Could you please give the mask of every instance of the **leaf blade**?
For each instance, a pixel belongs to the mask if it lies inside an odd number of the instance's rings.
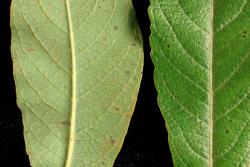
[[[163,0],[165,1],[151,0],[151,5],[149,11],[151,22],[151,37],[150,41],[152,49],[151,54],[155,67],[155,82],[158,92],[158,102],[164,117],[166,121],[166,125],[169,132],[169,141],[175,166],[230,166],[249,165],[249,159],[246,155],[242,146],[238,150],[244,157],[245,162],[236,161],[237,157],[234,153],[230,158],[224,158],[229,155],[218,156],[223,152],[229,148],[232,143],[233,138],[237,137],[237,131],[231,127],[229,122],[218,123],[217,119],[221,117],[220,114],[225,112],[225,107],[230,106],[225,98],[231,97],[231,103],[236,103],[232,99],[237,93],[232,85],[227,91],[232,94],[226,92],[220,93],[216,92],[219,86],[222,78],[232,78],[227,74],[238,70],[238,68],[232,69],[235,64],[245,64],[245,68],[242,71],[242,76],[237,78],[237,84],[242,82],[247,93],[249,89],[249,70],[247,66],[249,59],[246,53],[249,51],[249,38],[239,36],[239,32],[246,28],[247,32],[249,28],[249,23],[246,23],[250,9],[247,1],[236,1],[232,2],[216,1],[193,1],[191,2]],[[230,27],[227,34],[219,32],[228,23],[225,19],[230,19],[234,20],[238,15],[242,15],[239,20],[235,21],[235,25]],[[245,137],[241,141],[248,151],[249,132],[241,135]],[[249,127],[249,125],[234,123],[239,127]],[[231,131],[232,135],[227,134],[227,130]],[[245,107],[249,105],[249,101],[246,101]],[[239,46],[239,42],[245,46]],[[234,43],[229,47],[230,42]],[[235,37],[239,41],[234,41]],[[244,113],[250,109],[245,109]],[[244,119],[244,123],[248,122]]]
[[[137,27],[131,2],[125,0],[119,4],[111,0],[103,2],[99,1],[27,1],[17,0],[12,2],[11,24],[12,32],[12,55],[14,67],[14,75],[16,84],[18,104],[23,114],[26,148],[33,166],[111,166],[121,147],[135,103],[141,77],[142,64],[143,60],[142,53],[142,42]],[[131,23],[134,23],[134,27],[130,27]]]

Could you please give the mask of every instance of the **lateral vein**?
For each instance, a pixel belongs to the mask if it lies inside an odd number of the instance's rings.
[[[66,8],[68,20],[68,24],[70,41],[71,58],[72,64],[71,71],[72,69],[72,91],[71,104],[70,121],[69,138],[67,151],[67,155],[65,163],[65,167],[70,167],[71,165],[73,153],[75,138],[75,133],[76,115],[76,109],[77,105],[76,100],[77,93],[76,90],[77,86],[76,79],[76,56],[75,49],[74,34],[72,20],[71,13],[71,9],[69,0],[65,0],[66,2]]]

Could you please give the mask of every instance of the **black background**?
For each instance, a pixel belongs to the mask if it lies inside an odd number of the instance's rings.
[[[157,105],[157,93],[154,86],[153,75],[153,65],[150,58],[149,36],[150,34],[150,23],[147,12],[149,0],[133,0],[134,5],[144,41],[144,46],[145,60],[143,76],[136,106],[123,147],[116,160],[114,167],[173,167],[167,140],[167,134],[163,119]],[[9,10],[11,0],[1,0],[0,3],[0,54],[0,167],[29,167],[29,162],[25,150],[24,141],[22,132],[23,130],[21,117],[21,113],[16,104],[15,87],[12,72],[12,64],[10,50],[10,42],[11,36],[9,22]]]

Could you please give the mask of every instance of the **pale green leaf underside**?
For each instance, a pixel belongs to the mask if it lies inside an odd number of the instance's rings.
[[[24,132],[26,147],[32,166],[37,167],[63,167],[111,167],[122,145],[135,104],[141,78],[143,59],[142,41],[138,29],[131,0],[13,0],[11,11],[12,53],[14,68],[14,76],[16,84],[18,104],[22,111],[24,123]]]
[[[189,1],[181,0],[151,0],[151,5],[149,11],[152,32],[150,41],[152,49],[152,57],[155,67],[155,81],[158,92],[158,102],[164,117],[169,134],[169,141],[173,159],[175,166],[182,167],[188,166],[193,167],[250,167],[250,98],[249,100],[250,86],[250,1],[246,0],[193,0]]]

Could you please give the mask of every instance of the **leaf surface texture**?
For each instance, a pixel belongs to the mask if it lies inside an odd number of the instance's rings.
[[[173,159],[175,166],[182,167],[186,166],[207,167],[233,167],[240,166],[248,167],[250,163],[250,103],[249,99],[250,87],[250,23],[249,19],[250,13],[250,1],[246,0],[235,0],[231,1],[221,0],[193,0],[189,1],[171,0],[151,0],[151,5],[149,11],[151,22],[151,36],[150,41],[152,49],[151,55],[155,66],[155,82],[158,92],[158,102],[163,115],[166,121],[166,126],[169,133],[169,141]]]
[[[11,47],[13,60],[18,105],[22,109],[26,150],[29,156],[32,166],[37,167],[47,166],[56,167],[111,167],[122,145],[135,104],[141,78],[143,59],[142,42],[133,7],[130,0],[77,0],[13,0],[11,10],[12,45]]]

